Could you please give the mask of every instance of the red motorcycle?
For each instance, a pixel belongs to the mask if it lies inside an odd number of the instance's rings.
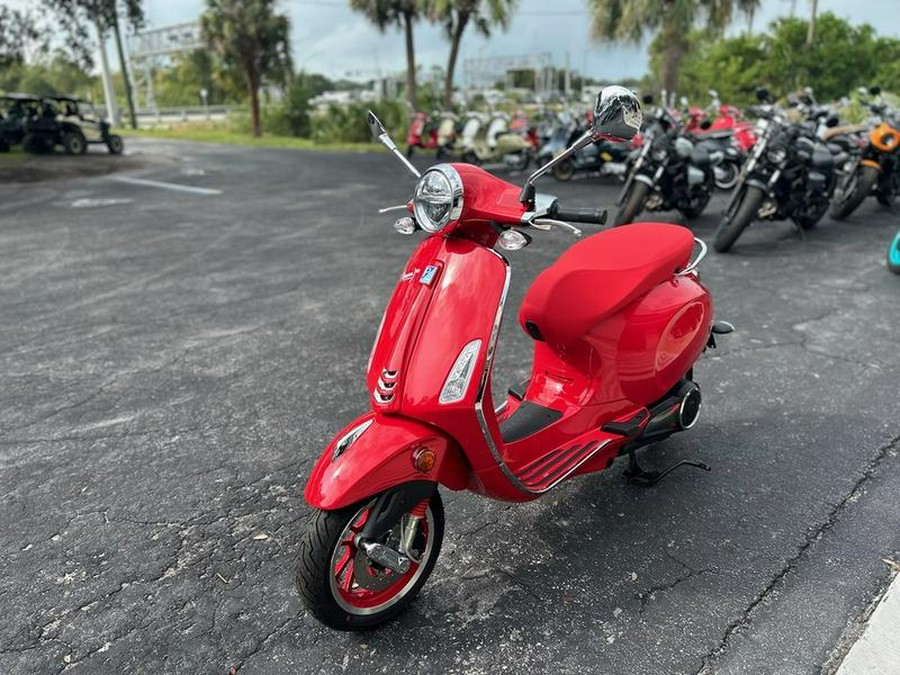
[[[395,221],[395,230],[406,235],[422,229],[427,235],[412,255],[389,302],[370,357],[366,382],[372,409],[346,426],[326,449],[309,476],[304,495],[315,510],[300,543],[296,577],[298,591],[311,614],[334,629],[369,629],[397,615],[415,596],[435,566],[444,533],[444,512],[438,486],[513,502],[534,500],[569,478],[606,469],[623,453],[630,457],[628,477],[650,485],[667,472],[644,471],[635,459],[635,449],[695,425],[702,397],[693,377],[694,363],[718,334],[732,331],[731,325],[713,322],[712,299],[695,272],[706,246],[694,259],[695,240],[688,229],[670,224],[643,223],[607,230],[574,245],[534,281],[519,312],[519,324],[535,343],[532,376],[496,406],[491,391],[492,368],[510,277],[509,263],[494,247],[514,252],[530,243],[532,234],[556,228],[580,237],[581,231],[569,222],[602,224],[607,213],[592,209],[563,210],[554,197],[535,193],[534,181],[572,154],[598,140],[628,140],[640,128],[641,110],[635,95],[621,87],[606,87],[598,98],[593,126],[568,149],[532,175],[522,190],[469,164],[438,164],[422,175],[404,158],[371,111],[367,117],[375,135],[419,178],[411,202],[394,208],[411,212]]]

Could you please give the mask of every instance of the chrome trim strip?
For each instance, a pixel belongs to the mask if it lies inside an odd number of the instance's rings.
[[[535,494],[521,482],[504,462],[488,426],[484,411],[483,400],[488,378],[492,368],[492,363],[502,321],[503,313],[511,278],[511,272],[509,263],[506,258],[493,249],[487,249],[504,263],[506,270],[506,276],[505,281],[490,337],[487,344],[484,366],[476,397],[475,408],[476,414],[481,430],[492,456],[508,480],[517,488],[526,494]]]
[[[336,444],[332,456],[332,461],[336,461],[345,451],[355,443],[358,438],[374,423],[374,418],[371,418],[349,430]]]
[[[542,494],[548,491],[570,476],[581,466],[596,455],[600,450],[612,442],[610,438],[600,444],[585,456],[582,460],[578,462],[556,480],[548,486],[540,490],[528,490],[533,494]]]

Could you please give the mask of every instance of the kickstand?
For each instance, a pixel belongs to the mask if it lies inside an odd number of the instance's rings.
[[[683,460],[673,465],[662,471],[654,470],[647,471],[641,467],[637,460],[634,449],[628,453],[629,457],[629,465],[624,474],[629,483],[644,487],[652,487],[662,479],[676,469],[683,466],[688,466],[704,470],[708,472],[711,471],[711,467],[702,462]]]

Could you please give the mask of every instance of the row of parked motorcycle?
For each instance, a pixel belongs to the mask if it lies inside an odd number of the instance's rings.
[[[712,243],[717,251],[728,252],[753,220],[789,220],[800,230],[809,230],[830,210],[833,219],[844,220],[871,195],[886,208],[892,206],[900,189],[898,150],[900,143],[900,114],[883,100],[879,87],[858,91],[870,117],[860,124],[841,124],[837,106],[819,104],[810,88],[779,106],[765,88],[757,89],[758,104],[748,111],[754,119],[748,121],[740,109],[720,102],[716,91],[709,91],[713,102],[706,108],[689,107],[684,100],[680,109],[654,105],[652,97],[644,96],[645,119],[642,131],[628,144],[595,142],[554,167],[553,174],[560,181],[570,180],[579,172],[614,176],[624,181],[613,225],[631,223],[645,212],[678,211],[689,220],[704,212],[715,190],[733,190]],[[512,169],[524,170],[534,158],[540,166],[570,146],[591,124],[590,115],[546,112],[538,123],[532,125],[521,115],[470,113],[462,120],[450,114],[435,119],[418,112],[409,130],[407,155],[423,149],[435,149],[439,159],[458,159],[475,164],[502,162]],[[892,244],[888,265],[900,274],[900,234]]]

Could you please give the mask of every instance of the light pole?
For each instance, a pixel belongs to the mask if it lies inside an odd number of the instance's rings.
[[[206,88],[202,88],[199,90],[199,94],[202,100],[205,111],[206,117],[208,119],[210,119],[210,115],[208,103],[208,96],[209,92]]]

